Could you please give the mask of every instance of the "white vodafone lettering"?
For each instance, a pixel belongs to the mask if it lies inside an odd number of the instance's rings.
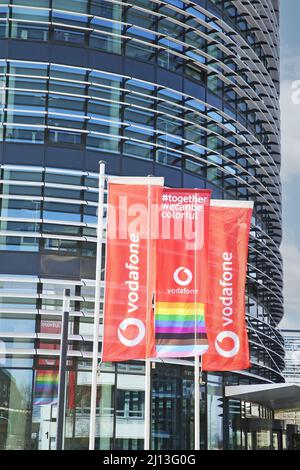
[[[222,278],[219,283],[222,288],[222,294],[219,298],[222,304],[222,308],[223,328],[234,327],[234,305],[233,298],[234,294],[233,275],[233,254],[230,252],[224,252],[222,258],[223,265]],[[230,358],[238,354],[240,347],[240,340],[237,334],[231,330],[228,329],[220,332],[215,339],[215,348],[220,355],[226,358]],[[233,346],[230,350],[226,350],[221,347],[222,340],[230,338],[233,342]]]
[[[238,335],[232,331],[221,331],[217,336],[215,340],[215,347],[218,353],[222,356],[226,358],[230,358],[238,354],[240,347],[240,341]],[[220,345],[223,341],[223,340],[228,338],[233,341],[233,345],[232,349],[228,350],[224,350]]]
[[[128,313],[132,313],[138,310],[139,292],[139,264],[140,260],[139,256],[140,242],[140,236],[134,233],[130,234],[129,258],[129,262],[125,262],[125,267],[128,271],[128,277],[129,279],[125,281],[125,284],[128,288]]]
[[[182,286],[186,286],[190,284],[192,280],[193,276],[191,271],[187,268],[183,267],[180,267],[176,269],[173,275],[174,280],[178,285]],[[178,276],[182,273],[186,274],[185,275],[185,279],[182,279]]]
[[[136,346],[142,341],[145,336],[146,331],[144,323],[140,320],[136,318],[127,318],[120,323],[118,330],[118,337],[121,343],[127,347],[132,347]],[[129,326],[133,326],[132,325],[137,327],[138,329],[138,333],[136,337],[132,339],[127,339],[123,334]]]
[[[128,295],[127,308],[128,314],[137,313],[139,309],[140,291],[140,236],[133,232],[129,234],[130,241],[129,248],[129,260],[125,264],[125,268],[128,273],[128,280],[125,281],[125,285],[128,289]],[[145,336],[146,331],[144,323],[140,319],[133,317],[125,318],[119,325],[118,330],[118,337],[120,342],[127,347],[133,347],[138,345],[142,341]],[[138,330],[137,334],[133,339],[129,339],[124,336],[125,330],[130,326],[135,326]]]

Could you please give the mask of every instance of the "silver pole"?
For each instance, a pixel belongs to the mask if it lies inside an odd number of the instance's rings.
[[[151,361],[148,357],[145,362],[145,417],[144,440],[144,450],[150,450],[151,425]]]
[[[144,450],[150,450],[151,426],[151,359],[146,358],[145,363],[145,402],[144,443]],[[147,212],[147,220],[148,224],[147,229],[147,277],[146,281],[147,285],[146,308],[147,308],[146,325],[146,332],[148,331],[150,318],[150,312],[148,312],[149,298],[149,289],[150,267],[150,237],[151,231],[150,227],[151,223],[151,192],[150,194],[151,188],[150,184],[148,184]],[[146,347],[147,345],[147,335],[146,337]],[[149,178],[151,177],[149,174]]]
[[[194,426],[195,442],[194,444],[195,450],[200,450],[200,387],[200,359],[199,355],[195,354],[194,359]],[[197,292],[198,285],[197,280],[197,243],[196,224],[197,226],[196,217],[197,215],[195,211],[195,229],[194,252],[194,287],[195,291],[194,298],[194,310],[195,314],[194,319],[194,334],[195,348],[196,350],[197,342]]]
[[[194,392],[194,412],[195,410],[194,417],[194,423],[195,427],[194,431],[195,435],[195,450],[200,450],[200,398],[201,400],[200,391],[200,356],[196,355],[194,359],[194,387],[195,391]]]
[[[61,328],[61,338],[60,351],[59,372],[58,395],[57,420],[56,450],[64,450],[64,436],[65,420],[66,398],[66,371],[67,361],[68,339],[69,316],[70,306],[70,289],[65,289],[63,296],[63,306]]]
[[[100,312],[101,288],[102,253],[103,216],[104,195],[105,177],[105,161],[99,161],[99,188],[98,211],[97,234],[96,274],[95,299],[95,305],[93,339],[93,351],[92,370],[91,393],[90,420],[89,450],[95,450],[96,413],[97,399],[97,384],[98,362],[99,356],[98,352],[99,344],[99,334]]]

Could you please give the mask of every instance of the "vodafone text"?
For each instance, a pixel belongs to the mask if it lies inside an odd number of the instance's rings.
[[[216,349],[221,356],[229,358],[235,356],[239,351],[240,344],[238,335],[228,327],[233,326],[234,318],[234,312],[232,307],[233,303],[233,256],[231,252],[224,252],[222,258],[223,265],[222,266],[222,279],[218,282],[222,288],[222,294],[219,298],[222,304],[222,308],[223,324],[224,330],[217,335],[215,342]],[[228,338],[231,339],[233,344],[232,348],[228,350],[223,349],[221,345],[223,340]]]
[[[198,294],[200,290],[196,289],[178,288],[168,288],[167,291],[168,294],[176,294],[187,295]]]
[[[135,233],[130,233],[129,258],[129,262],[125,262],[125,267],[128,271],[128,276],[129,280],[125,281],[125,285],[127,285],[128,289],[128,313],[134,312],[138,309],[139,291],[139,259],[140,239],[139,235]]]
[[[125,267],[128,271],[128,276],[129,280],[125,281],[125,284],[128,288],[128,297],[127,308],[128,314],[136,313],[139,307],[139,289],[140,285],[139,280],[139,264],[140,260],[139,256],[140,248],[140,237],[136,234],[132,233],[130,234],[129,255],[129,262],[125,262]],[[131,316],[126,318],[119,324],[118,331],[118,337],[120,342],[127,347],[135,347],[142,341],[146,333],[145,323],[141,319]],[[138,332],[134,338],[128,339],[124,334],[127,328],[134,326],[137,328]]]
[[[218,297],[222,301],[223,309],[222,313],[223,315],[223,326],[225,327],[233,322],[232,318],[233,310],[232,306],[233,302],[233,287],[232,280],[233,276],[232,271],[232,253],[223,252],[223,273],[222,278],[219,282],[222,288],[222,296]]]

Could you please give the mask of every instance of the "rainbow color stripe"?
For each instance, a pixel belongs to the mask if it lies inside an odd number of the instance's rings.
[[[156,346],[157,353],[157,357],[189,357],[203,354],[208,348],[204,315],[204,303],[163,302],[156,303],[155,322]]]
[[[35,386],[35,392],[34,405],[48,405],[57,402],[58,388],[58,381],[59,377],[57,371],[52,371],[38,370],[37,372]]]

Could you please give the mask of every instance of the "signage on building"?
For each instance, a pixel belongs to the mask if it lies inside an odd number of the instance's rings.
[[[162,188],[162,179],[149,178],[116,179],[108,185],[108,212],[103,344],[102,361],[123,361],[134,359],[199,356],[203,354],[203,370],[213,371],[246,369],[250,367],[248,338],[245,317],[245,289],[249,234],[253,203],[241,201],[210,201],[210,190],[171,189]]]

